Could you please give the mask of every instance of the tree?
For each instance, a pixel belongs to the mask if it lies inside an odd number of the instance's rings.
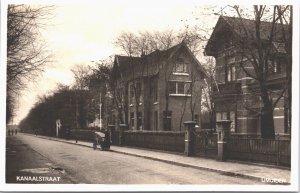
[[[258,112],[261,118],[261,138],[267,138],[274,139],[275,137],[273,114],[274,109],[281,98],[285,96],[285,94],[290,88],[291,73],[292,37],[291,31],[292,27],[292,6],[283,6],[277,5],[269,7],[261,5],[253,5],[254,21],[254,29],[249,28],[243,16],[244,9],[238,6],[230,7],[235,10],[240,20],[238,29],[242,37],[238,39],[237,45],[240,49],[238,54],[242,56],[240,66],[246,75],[254,79],[258,84],[258,94],[261,99],[263,105],[259,112]],[[275,92],[268,87],[269,71],[270,66],[278,54],[273,51],[274,42],[276,43],[283,44],[285,49],[287,52],[287,78],[279,92]],[[270,27],[267,32],[264,26],[265,22],[269,22]],[[248,70],[249,64],[253,69],[252,71]],[[255,111],[249,107],[246,106],[247,109]],[[291,98],[289,93],[288,99]],[[273,99],[275,95],[275,101]],[[264,35],[266,32],[267,36]]]
[[[111,96],[112,89],[111,86],[111,63],[112,63],[110,59],[106,59],[108,60],[103,60],[96,62],[97,66],[96,67],[91,69],[92,71],[86,78],[88,82],[88,88],[90,100],[94,102],[93,103],[89,108],[90,120],[94,120],[97,113],[100,113],[100,104],[101,106],[101,115],[105,115],[101,116],[101,120],[104,117],[104,120],[105,124],[108,124],[108,119],[110,114],[111,106],[112,108],[111,101],[113,96]],[[101,97],[101,102],[100,100]]]
[[[7,123],[12,118],[14,109],[15,98],[26,85],[27,81],[32,80],[32,78],[37,76],[43,69],[46,63],[50,62],[50,55],[46,54],[45,49],[45,45],[40,38],[40,30],[44,25],[43,21],[48,18],[53,8],[52,6],[36,7],[25,5],[19,5],[9,4],[7,11],[7,108]]]
[[[82,65],[76,64],[72,70],[71,68],[72,73],[73,73],[75,81],[74,87],[79,90],[87,90],[89,85],[88,86],[89,82],[88,77],[89,75],[92,71],[89,66],[81,64]]]
[[[203,112],[208,112],[203,114],[209,115],[208,116],[209,120],[209,128],[211,129],[215,128],[215,110],[214,105],[213,94],[214,92],[218,92],[218,87],[215,79],[216,67],[212,57],[208,57],[207,60],[205,68],[208,75],[207,79],[205,79],[204,84],[202,88],[203,93],[202,98],[203,96],[202,103]]]
[[[62,132],[66,131],[66,129],[70,129],[74,128],[76,123],[78,127],[82,128],[86,128],[87,110],[86,108],[87,106],[88,91],[84,90],[82,91],[74,90],[67,86],[62,85],[58,85],[57,89],[53,90],[53,94],[40,96],[39,99],[33,107],[28,114],[20,123],[20,127],[23,131],[31,133],[37,129],[40,134],[45,135],[56,136],[56,120],[60,118],[62,125]],[[80,92],[80,94],[77,93]]]

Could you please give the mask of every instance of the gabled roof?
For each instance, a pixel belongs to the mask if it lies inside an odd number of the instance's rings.
[[[212,52],[213,44],[218,41],[218,34],[221,30],[225,28],[231,30],[235,36],[235,37],[240,38],[253,39],[256,37],[255,22],[254,20],[247,19],[234,17],[220,16],[212,34],[206,46],[205,50],[208,55]],[[289,33],[284,34],[282,33],[282,29],[286,30],[287,32],[289,26],[276,23],[274,27],[274,33],[273,42],[283,42],[283,35],[289,35],[287,34]],[[260,31],[260,35],[262,40],[269,40],[272,27],[272,23],[271,22],[267,22],[261,21]]]
[[[255,21],[253,20],[241,18],[232,17],[228,17],[222,16],[225,21],[231,26],[233,30],[237,33],[243,38],[247,38],[247,34],[245,34],[245,30],[243,29],[242,28],[243,23],[245,27],[249,33],[248,36],[255,36],[256,31],[255,30]],[[270,37],[270,32],[272,28],[272,22],[267,22],[261,21],[260,32],[261,39],[268,40]],[[275,22],[274,33],[275,31],[274,41],[282,41],[283,36],[282,31],[282,27],[287,30],[288,27],[289,26],[276,23]]]
[[[119,71],[123,72],[128,70],[135,73],[135,77],[142,76],[151,76],[156,75],[159,71],[160,66],[177,54],[177,51],[181,49],[181,48],[186,49],[188,54],[190,54],[192,58],[196,63],[199,68],[198,68],[203,74],[205,76],[207,75],[204,68],[202,66],[187,46],[184,42],[181,43],[176,45],[166,50],[157,50],[147,55],[146,55],[139,57],[133,57],[116,55],[115,58],[115,65],[119,66]]]

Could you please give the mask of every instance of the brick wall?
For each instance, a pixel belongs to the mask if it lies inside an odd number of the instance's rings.
[[[166,151],[169,151],[183,153],[184,151],[184,132],[178,132],[156,131],[125,131],[124,134],[124,145],[138,147],[154,149]]]

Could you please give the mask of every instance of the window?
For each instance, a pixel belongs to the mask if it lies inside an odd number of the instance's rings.
[[[130,84],[129,89],[129,104],[132,105],[133,105],[134,101],[134,85],[132,84]]]
[[[134,129],[134,112],[130,112],[130,123],[131,129]]]
[[[142,130],[142,112],[138,112],[137,115],[137,128],[138,130]]]
[[[227,77],[226,81],[228,82],[236,80],[236,70],[235,66],[231,64],[232,65],[227,65],[226,71],[227,75]]]
[[[154,130],[158,130],[158,112],[156,111],[154,111]]]
[[[274,65],[274,73],[280,73],[281,69],[281,65],[280,67],[279,63],[276,62]]]
[[[192,86],[191,83],[185,83],[184,88],[184,92],[185,94],[189,94],[192,92],[190,92],[192,88],[190,87]]]
[[[227,113],[228,112],[222,112],[222,120],[228,120]]]
[[[185,84],[184,82],[177,82],[177,93],[175,94],[184,94],[184,90]]]
[[[184,61],[183,59],[178,59],[174,66],[173,71],[173,73],[187,73],[187,65]]]
[[[175,94],[184,95],[188,95],[190,92],[190,87],[191,83],[189,82],[178,82],[170,81],[169,84],[169,94]]]
[[[142,83],[138,82],[136,84],[136,94],[138,98],[139,96],[139,102],[142,102],[142,95],[141,84]]]
[[[230,130],[231,132],[235,132],[236,130],[235,124],[236,126],[235,121],[235,112],[234,111],[230,111],[230,119],[231,123]]]
[[[280,74],[282,70],[282,65],[284,62],[285,61],[281,58],[279,58],[279,59],[271,61],[268,64],[268,73],[271,74]]]
[[[217,112],[216,115],[216,121],[218,121],[222,120],[222,117],[221,112]]]
[[[142,95],[141,84],[142,83],[138,82],[134,85],[134,83],[130,83],[129,88],[129,104],[132,105],[136,102],[135,99],[135,93],[136,91],[136,95],[139,96],[139,102],[142,102],[142,98],[143,100]]]
[[[236,80],[236,69],[234,65],[231,66],[231,71],[232,75],[230,76],[232,76],[232,80]]]
[[[194,114],[194,120],[198,125],[199,123],[199,115],[198,114]]]
[[[154,79],[152,83],[152,89],[153,93],[152,91],[153,98],[153,102],[157,102],[158,100],[158,83],[157,79]]]
[[[228,111],[230,112],[225,111],[223,112],[216,112],[216,121],[225,120],[229,120],[231,121],[230,130],[232,132],[236,132],[236,116],[234,111]]]

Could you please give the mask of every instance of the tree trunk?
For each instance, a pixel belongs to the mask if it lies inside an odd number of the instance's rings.
[[[120,123],[120,124],[124,124],[123,116],[122,111],[122,109],[120,108],[118,108],[118,116]]]
[[[264,139],[275,139],[274,121],[273,116],[273,111],[272,107],[271,102],[266,102],[265,106],[262,108],[261,113],[261,137]]]
[[[171,127],[170,129],[168,125],[167,121],[168,122],[169,102],[169,94],[168,89],[169,89],[168,85],[169,87],[167,80],[164,82],[166,83],[165,87],[166,85],[165,90],[165,98],[166,100],[165,103],[166,101],[165,106],[165,112],[163,114],[163,130],[171,130]]]

